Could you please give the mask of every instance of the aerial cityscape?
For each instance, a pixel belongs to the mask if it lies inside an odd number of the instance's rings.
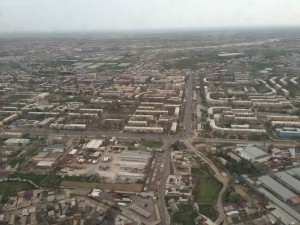
[[[259,28],[250,28],[187,30],[112,32],[38,32],[20,33],[0,32],[0,225],[202,225],[300,225],[300,27]]]

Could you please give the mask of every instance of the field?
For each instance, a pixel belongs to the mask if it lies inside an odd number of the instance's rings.
[[[9,178],[18,178],[30,180],[34,182],[35,184],[43,186],[59,186],[63,179],[58,175],[46,175],[30,174],[14,173],[16,174],[11,174],[10,173]]]
[[[143,185],[141,184],[127,184],[109,183],[91,183],[79,182],[67,181],[63,181],[61,184],[61,186],[77,188],[97,189],[108,190],[116,191],[135,192],[141,192],[142,190]]]
[[[193,181],[195,185],[193,190],[194,200],[199,206],[199,212],[204,215],[213,220],[217,219],[218,215],[218,214],[215,208],[215,205],[218,198],[219,192],[220,191],[222,186],[221,185],[211,174],[210,170],[207,169],[207,165],[205,164],[200,164],[200,168],[193,168],[192,171]]]
[[[216,201],[218,197],[219,189],[220,191],[220,186],[218,182],[215,179],[204,176],[201,176],[201,177],[197,179],[197,183],[195,184],[195,188],[194,193],[195,201],[199,204],[214,204]]]
[[[163,141],[159,140],[160,141],[152,140],[142,140],[138,142],[140,143],[140,144],[146,147],[155,148],[161,148],[163,144]]]
[[[9,98],[10,99],[15,101],[24,99],[28,99],[32,98],[32,95],[27,95],[18,94],[14,95],[10,95]]]
[[[172,217],[172,221],[177,224],[188,225],[195,225],[194,220],[197,216],[197,213],[193,210],[191,206],[186,205],[183,205],[179,206],[179,208],[180,211],[175,213]]]
[[[33,186],[26,182],[0,182],[0,195],[9,196],[13,196],[17,194],[18,192],[23,191],[35,189]]]

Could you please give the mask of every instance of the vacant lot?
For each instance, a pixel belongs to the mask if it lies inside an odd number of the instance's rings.
[[[26,182],[0,182],[0,195],[9,196],[13,196],[17,194],[17,193],[21,191],[25,191],[35,189],[33,186]]]

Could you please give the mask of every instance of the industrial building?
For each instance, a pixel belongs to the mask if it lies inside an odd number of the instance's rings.
[[[4,145],[13,146],[21,146],[19,145],[25,146],[29,144],[30,142],[30,140],[28,139],[21,139],[15,138],[11,138],[9,139],[4,142],[6,144]]]
[[[137,151],[123,151],[120,155],[120,160],[125,161],[142,162],[148,162],[149,158],[150,160],[151,154],[149,152]]]
[[[103,140],[97,139],[93,139],[87,143],[83,148],[88,150],[92,150],[96,151],[99,150],[100,146],[103,144]]]
[[[279,172],[274,174],[274,178],[287,187],[292,190],[299,195],[300,195],[300,180],[297,179],[286,172]]]
[[[291,208],[286,204],[280,200],[275,196],[263,188],[259,188],[258,191],[266,196],[269,200],[275,204],[288,214],[289,214],[291,218],[287,221],[284,222],[285,225],[296,224],[297,224],[298,221],[300,221],[300,214]],[[273,216],[274,216],[282,222],[283,222],[281,217],[280,219],[280,215],[278,216],[277,214],[273,214]]]
[[[269,190],[285,202],[286,202],[292,198],[297,197],[297,195],[278,182],[269,176],[262,176],[258,178],[258,182],[259,181]]]
[[[244,147],[239,147],[234,150],[234,152],[240,156],[242,158],[249,161],[254,162],[263,162],[267,161],[270,157],[270,155],[257,147],[252,145],[248,145]]]

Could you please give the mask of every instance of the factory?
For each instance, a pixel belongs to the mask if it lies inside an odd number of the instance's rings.
[[[281,183],[287,187],[292,190],[299,195],[300,195],[300,181],[286,172],[279,172],[274,174],[274,178]]]
[[[270,155],[257,147],[252,145],[246,145],[248,146],[240,147],[237,148],[233,151],[242,158],[251,162],[260,162],[258,163],[264,162],[270,159]]]
[[[297,197],[297,195],[278,182],[269,176],[262,176],[258,178],[258,181],[262,183],[263,187],[264,186],[273,193],[279,198],[285,202],[286,202],[293,198]]]
[[[103,140],[97,139],[93,139],[86,144],[83,148],[83,149],[87,150],[91,150],[95,151],[99,150],[101,145],[103,144]]]
[[[25,146],[27,145],[31,142],[29,141],[31,140],[27,139],[11,138],[7,140],[4,143],[5,145],[10,146],[22,146],[20,145]]]

